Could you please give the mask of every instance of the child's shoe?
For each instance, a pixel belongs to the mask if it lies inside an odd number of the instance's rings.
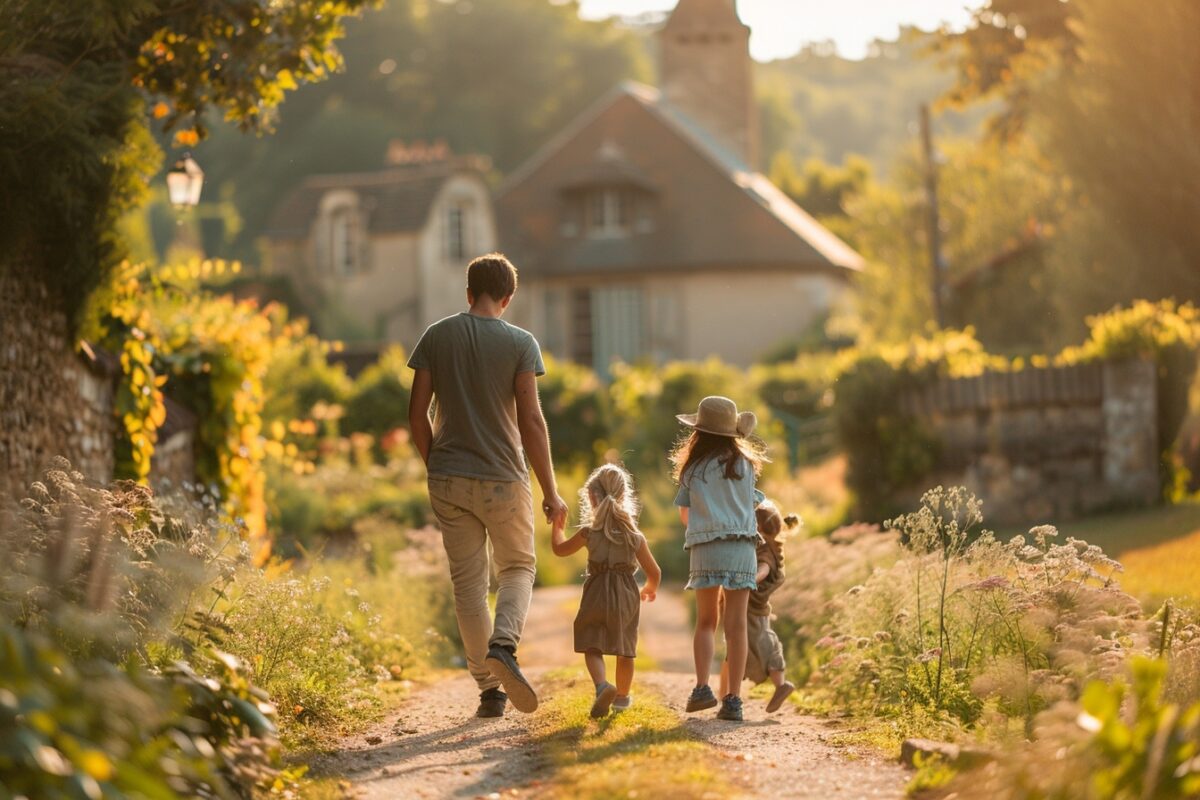
[[[498,688],[491,688],[483,691],[480,695],[480,701],[475,716],[481,718],[490,718],[503,717],[508,698],[506,694]]]
[[[631,695],[622,696],[618,695],[613,702],[612,709],[614,713],[619,713],[629,709],[632,703],[632,699]]]
[[[590,714],[593,719],[599,719],[608,715],[613,704],[617,694],[617,690],[615,686],[606,682],[596,686],[596,695],[595,700],[591,708]]]
[[[743,703],[740,697],[730,694],[724,697],[721,703],[721,707],[717,714],[717,718],[722,720],[743,722]]]
[[[780,708],[788,696],[792,694],[796,687],[789,681],[784,681],[780,686],[776,687],[773,695],[766,706],[767,713],[773,713]]]
[[[711,687],[707,685],[695,687],[690,696],[686,706],[686,712],[690,713],[707,709],[714,707],[718,705],[718,701],[712,691]]]

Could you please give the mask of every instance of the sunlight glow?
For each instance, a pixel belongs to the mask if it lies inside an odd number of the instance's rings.
[[[969,18],[967,0],[795,0],[737,0],[741,17],[752,29],[751,51],[754,57],[761,61],[788,57],[810,42],[834,41],[841,56],[858,59],[866,56],[870,42],[876,39],[895,39],[902,25],[916,25],[928,29],[944,24],[961,28]],[[675,4],[674,0],[580,0],[581,16],[594,19],[615,15],[631,16],[645,13],[669,11]]]

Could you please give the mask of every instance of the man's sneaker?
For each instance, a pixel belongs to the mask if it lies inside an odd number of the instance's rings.
[[[622,696],[618,695],[614,700],[612,706],[613,713],[619,713],[629,709],[632,703],[632,699],[631,695]]]
[[[479,718],[490,718],[503,717],[508,698],[506,694],[498,688],[490,688],[480,693],[480,701],[475,716]]]
[[[741,698],[730,693],[723,698],[720,709],[717,714],[717,719],[740,722],[743,721],[743,704]]]
[[[513,706],[522,713],[531,713],[538,708],[538,697],[533,688],[521,672],[514,653],[504,646],[492,645],[485,660],[485,664],[493,675],[500,680]]]
[[[712,691],[711,687],[706,684],[694,688],[688,700],[686,707],[686,712],[690,713],[707,709],[714,707],[718,705],[718,701]]]
[[[617,690],[615,686],[606,682],[596,686],[596,696],[590,711],[590,716],[594,719],[599,719],[608,715],[617,694]]]
[[[776,688],[766,707],[767,713],[773,713],[780,708],[788,696],[792,694],[796,687],[789,681],[786,681]]]

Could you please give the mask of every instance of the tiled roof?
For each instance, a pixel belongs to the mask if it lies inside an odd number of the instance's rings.
[[[372,233],[404,233],[417,231],[424,227],[432,204],[445,182],[455,174],[478,171],[460,161],[386,169],[374,172],[318,175],[309,177],[290,193],[273,213],[267,227],[266,235],[276,239],[306,238],[318,213],[322,198],[332,190],[352,190],[358,195],[361,208],[366,212],[368,231]]]
[[[664,100],[657,88],[626,82],[570,124],[501,185],[497,202],[503,247],[534,273],[570,275],[640,271],[752,268],[828,271],[845,275],[862,269],[863,258],[688,116]],[[557,221],[562,210],[557,194],[565,182],[597,162],[599,154],[615,146],[647,182],[659,189],[654,229],[613,239],[563,234]]]

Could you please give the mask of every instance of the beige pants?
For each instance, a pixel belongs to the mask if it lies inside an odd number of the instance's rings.
[[[528,482],[501,482],[454,476],[430,476],[428,482],[430,501],[439,525],[448,558],[455,599],[456,615],[469,670],[482,691],[500,685],[483,663],[491,644],[515,646],[519,644],[530,602],[535,573],[534,526],[532,493]],[[488,605],[490,571],[489,542],[496,569],[498,584],[494,625]]]

